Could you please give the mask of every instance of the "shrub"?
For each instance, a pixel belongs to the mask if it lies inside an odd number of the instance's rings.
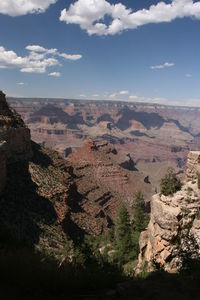
[[[180,179],[178,178],[177,177],[173,169],[171,168],[169,168],[167,173],[163,179],[161,179],[160,187],[161,189],[161,194],[166,195],[164,196],[172,195],[176,192],[180,190],[182,185]]]

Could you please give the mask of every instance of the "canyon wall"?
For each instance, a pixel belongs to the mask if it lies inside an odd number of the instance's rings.
[[[0,193],[2,192],[5,186],[6,182],[6,155],[5,157],[6,143],[4,142],[0,142]]]
[[[20,160],[25,160],[31,157],[32,152],[31,151],[31,147],[30,132],[18,114],[12,109],[7,105],[6,98],[4,93],[0,91],[0,193],[5,186],[6,180],[6,164],[12,163],[16,162]]]
[[[140,240],[140,248],[139,261],[136,272],[141,272],[141,270],[153,271],[157,269],[163,269],[170,273],[178,273],[184,266],[185,268],[189,259],[199,259],[200,251],[200,191],[198,187],[198,174],[200,167],[200,152],[189,152],[185,182],[180,190],[172,196],[167,196],[157,194],[152,197],[151,204],[151,218],[147,230],[141,233]]]

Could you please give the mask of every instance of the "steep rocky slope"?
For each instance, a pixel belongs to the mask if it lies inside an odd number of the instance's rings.
[[[6,182],[6,153],[5,155],[6,148],[6,144],[3,140],[1,143],[0,141],[0,193],[2,192],[5,186]]]
[[[200,152],[189,152],[185,182],[181,190],[176,193],[172,196],[157,195],[153,196],[151,203],[151,219],[147,229],[141,234],[140,241],[139,270],[146,268],[150,271],[160,268],[168,272],[172,273],[180,271],[184,266],[185,268],[189,259],[199,259],[200,251],[200,190],[198,186],[198,174],[200,170]]]
[[[71,162],[74,167],[74,173],[80,178],[77,182],[80,193],[86,194],[89,199],[96,199],[91,201],[99,204],[102,208],[101,215],[108,211],[110,215],[114,216],[116,212],[115,207],[118,207],[121,201],[127,204],[127,206],[131,208],[134,194],[139,191],[143,192],[145,196],[145,200],[149,202],[149,195],[152,194],[152,187],[150,183],[145,183],[145,175],[134,168],[134,163],[130,156],[121,156],[113,146],[107,142],[88,140],[84,147],[73,151],[67,160]]]
[[[30,132],[30,131],[25,125],[20,116],[12,109],[8,105],[5,98],[5,95],[0,91],[0,141],[6,141],[7,145],[6,156],[7,160],[12,161],[17,161],[21,159],[23,160],[30,157],[31,155]]]

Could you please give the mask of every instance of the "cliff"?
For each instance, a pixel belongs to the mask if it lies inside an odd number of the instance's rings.
[[[29,158],[32,154],[31,149],[30,130],[24,125],[24,123],[18,114],[12,109],[7,105],[5,94],[0,90],[0,194],[5,187],[6,181],[7,166],[8,164],[16,162],[20,160],[25,160]]]
[[[190,152],[188,156],[187,168],[185,180],[181,190],[176,193],[172,196],[166,196],[157,194],[152,197],[151,204],[151,218],[147,230],[141,233],[140,240],[140,246],[139,263],[137,267],[137,272],[140,272],[144,268],[148,271],[152,271],[158,269],[163,269],[170,273],[176,273],[187,266],[187,262],[192,259],[199,259],[200,249],[200,190],[198,187],[198,173],[200,169],[200,152]]]
[[[0,141],[0,193],[2,192],[5,187],[6,181],[6,156],[5,152],[6,148],[6,142]]]
[[[5,94],[0,91],[0,141],[6,141],[7,143],[6,158],[8,162],[15,162],[19,160],[23,160],[28,159],[31,155],[31,150],[30,131],[25,125],[20,116],[12,109],[8,105],[6,101]]]

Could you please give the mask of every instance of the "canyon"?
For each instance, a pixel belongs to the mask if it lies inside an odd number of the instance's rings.
[[[13,108],[20,113],[24,121],[31,130],[32,139],[36,142],[58,151],[63,158],[68,159],[71,153],[83,147],[91,139],[98,142],[108,142],[114,146],[118,154],[118,163],[127,168],[137,169],[149,183],[152,190],[148,189],[146,201],[150,201],[150,197],[159,189],[160,178],[162,178],[169,167],[173,167],[178,175],[183,178],[186,165],[187,156],[190,151],[199,150],[200,144],[199,134],[200,132],[200,109],[191,107],[175,107],[155,104],[123,102],[117,101],[108,101],[57,99],[29,99],[9,98],[8,101]]]
[[[189,260],[199,261],[200,239],[199,231],[200,193],[199,186],[200,151],[190,151],[190,148],[198,149],[197,126],[184,136],[186,129],[177,123],[181,130],[176,138],[184,142],[179,146],[177,140],[170,144],[157,145],[157,156],[152,155],[152,149],[149,143],[142,138],[155,130],[159,136],[159,128],[153,130],[150,123],[156,126],[163,124],[162,118],[154,115],[151,122],[143,119],[131,121],[131,124],[141,128],[137,130],[137,137],[128,141],[123,137],[107,138],[103,135],[81,135],[81,125],[77,125],[77,117],[72,129],[65,128],[64,133],[59,131],[44,133],[41,128],[46,124],[52,128],[55,124],[55,110],[51,107],[49,116],[44,118],[44,108],[35,128],[37,134],[34,138],[33,103],[29,103],[31,111],[28,122],[27,115],[28,108],[23,107],[26,111],[23,115],[24,122],[18,113],[7,104],[5,96],[1,91],[0,98],[0,218],[1,238],[3,242],[1,265],[8,274],[8,278],[3,275],[4,291],[8,295],[7,286],[12,294],[16,291],[27,296],[32,291],[38,295],[42,292],[40,284],[35,287],[35,282],[45,282],[42,288],[51,299],[52,292],[58,295],[67,295],[82,286],[82,282],[66,283],[62,267],[67,269],[74,258],[69,250],[72,245],[76,245],[74,251],[79,251],[79,243],[89,236],[98,238],[109,232],[115,222],[121,204],[125,205],[131,215],[131,224],[134,223],[132,207],[134,194],[142,190],[146,203],[145,211],[150,212],[150,220],[146,230],[141,233],[139,241],[140,252],[136,267],[130,262],[132,275],[145,276],[151,272],[160,272],[150,275],[147,279],[139,280],[134,278],[120,283],[114,281],[116,285],[113,289],[113,275],[119,274],[113,264],[108,277],[112,279],[112,290],[104,290],[98,299],[112,299],[116,296],[120,299],[131,299],[136,295],[138,299],[160,299],[164,294],[164,299],[168,299],[175,295],[180,299],[190,299],[191,292],[198,294],[198,273],[183,277],[178,274],[186,268]],[[182,189],[171,196],[165,196],[155,192],[158,180],[153,181],[154,175],[164,173],[163,165],[168,166],[174,164],[177,175],[183,179]],[[127,117],[122,121],[111,121],[110,117],[104,115],[103,128],[125,135],[119,127],[127,128]],[[57,142],[60,136],[66,147],[64,153],[59,148],[59,153],[54,150],[55,146],[49,142],[51,136]],[[35,281],[32,286],[32,269],[35,273],[35,268],[30,261],[37,262],[39,253],[39,265],[36,265]],[[76,271],[75,277],[85,282],[79,275],[81,265],[71,265]],[[91,282],[91,269],[84,268],[84,277]],[[101,264],[103,257],[97,243],[96,248]],[[140,151],[142,163],[149,165],[145,172],[142,168],[139,156]],[[97,263],[96,270],[103,280],[105,269],[102,274]],[[66,122],[66,115],[56,126],[62,126]],[[134,152],[127,151],[127,143],[133,146]],[[147,131],[141,136],[142,121]],[[156,147],[157,135],[151,140]],[[16,285],[10,284],[10,274],[13,274],[12,280]],[[18,264],[18,258],[23,256],[22,264]],[[19,275],[21,286],[16,278],[15,272]],[[82,252],[77,252],[78,258],[82,259]],[[35,143],[40,132],[40,143]],[[60,275],[55,285],[55,274]],[[24,289],[24,283],[29,286],[30,290]],[[9,239],[5,240],[5,233],[9,233]],[[84,123],[82,119],[78,113],[79,122]],[[93,126],[83,124],[94,131]],[[27,251],[23,257],[24,245]],[[69,118],[71,125],[73,112]],[[99,277],[97,276],[98,288],[99,294]],[[165,124],[168,134],[170,128]],[[31,130],[26,126],[30,122]],[[12,104],[13,107],[17,105],[18,101]],[[30,140],[33,132],[34,141]],[[6,247],[10,249],[6,255]],[[72,140],[67,139],[68,133]],[[49,258],[51,263],[46,265]],[[120,273],[120,280],[124,280]],[[194,147],[194,138],[197,142]],[[108,267],[107,262],[103,267]],[[10,237],[14,237],[14,241]]]
[[[199,222],[198,215],[200,207],[199,200],[198,178],[197,174],[200,170],[199,163],[200,152],[188,150],[193,146],[199,128],[195,122],[190,127],[168,118],[149,110],[149,105],[144,109],[149,111],[142,112],[137,109],[125,108],[116,114],[116,109],[111,109],[112,115],[105,114],[105,107],[94,105],[94,111],[103,111],[103,115],[99,115],[93,124],[87,123],[84,114],[88,115],[87,109],[83,104],[82,114],[71,105],[66,106],[72,112],[67,112],[57,104],[45,104],[41,101],[42,107],[38,109],[38,101],[29,103],[27,101],[9,100],[13,107],[17,107],[21,112],[26,123],[30,125],[31,131],[18,114],[7,104],[5,96],[1,91],[0,95],[1,121],[0,140],[0,158],[1,166],[0,175],[1,211],[0,222],[19,237],[40,250],[46,251],[61,259],[63,248],[67,241],[81,239],[86,235],[100,235],[113,225],[120,204],[124,203],[131,213],[134,193],[142,191],[146,201],[146,209],[149,209],[148,202],[151,197],[151,219],[146,231],[141,234],[140,241],[140,252],[138,270],[145,264],[151,272],[157,265],[169,272],[178,272],[183,266],[183,250],[194,259],[199,254],[195,245],[199,245]],[[175,162],[176,172],[183,177],[183,173],[186,169],[185,182],[181,190],[171,197],[158,194],[153,196],[156,179],[152,185],[152,179],[161,167],[166,158],[168,166]],[[59,153],[49,148],[56,148],[50,142],[51,137],[56,144],[60,137],[65,145],[65,153]],[[169,137],[169,127],[173,127],[173,134],[169,139],[167,148],[162,139]],[[133,139],[126,138],[134,128],[138,130]],[[141,170],[140,160],[147,164],[148,171]],[[157,147],[157,157],[152,154],[151,143]],[[105,134],[101,135],[106,130],[111,131],[109,138],[105,138]],[[126,151],[129,144],[133,147],[134,152]],[[45,125],[50,128],[50,133],[45,132]],[[166,136],[162,137],[162,130],[166,130]],[[104,126],[102,131],[97,130],[98,126]],[[149,142],[150,131],[154,138]],[[162,146],[157,143],[158,139],[162,140]],[[170,156],[165,157],[164,148]],[[60,132],[61,127],[65,128],[65,132]],[[51,131],[58,127],[60,131]],[[32,134],[35,141],[31,141]],[[36,143],[39,138],[40,144]],[[45,149],[46,144],[50,147]],[[25,102],[29,107],[25,107]]]
[[[131,211],[134,193],[142,189],[147,197],[151,192],[151,185],[145,181],[144,175],[135,168],[134,163],[129,155],[122,156],[110,142],[95,141],[90,139],[81,147],[75,149],[68,155],[67,159],[63,159],[59,153],[49,148],[45,148],[31,140],[31,132],[17,113],[7,104],[5,96],[1,91],[0,96],[0,120],[1,124],[0,131],[0,160],[1,164],[0,175],[0,208],[3,213],[0,216],[0,225],[8,230],[17,238],[24,241],[31,246],[40,251],[46,251],[58,259],[62,259],[62,254],[68,241],[77,241],[87,235],[98,236],[112,226],[121,202]]]

